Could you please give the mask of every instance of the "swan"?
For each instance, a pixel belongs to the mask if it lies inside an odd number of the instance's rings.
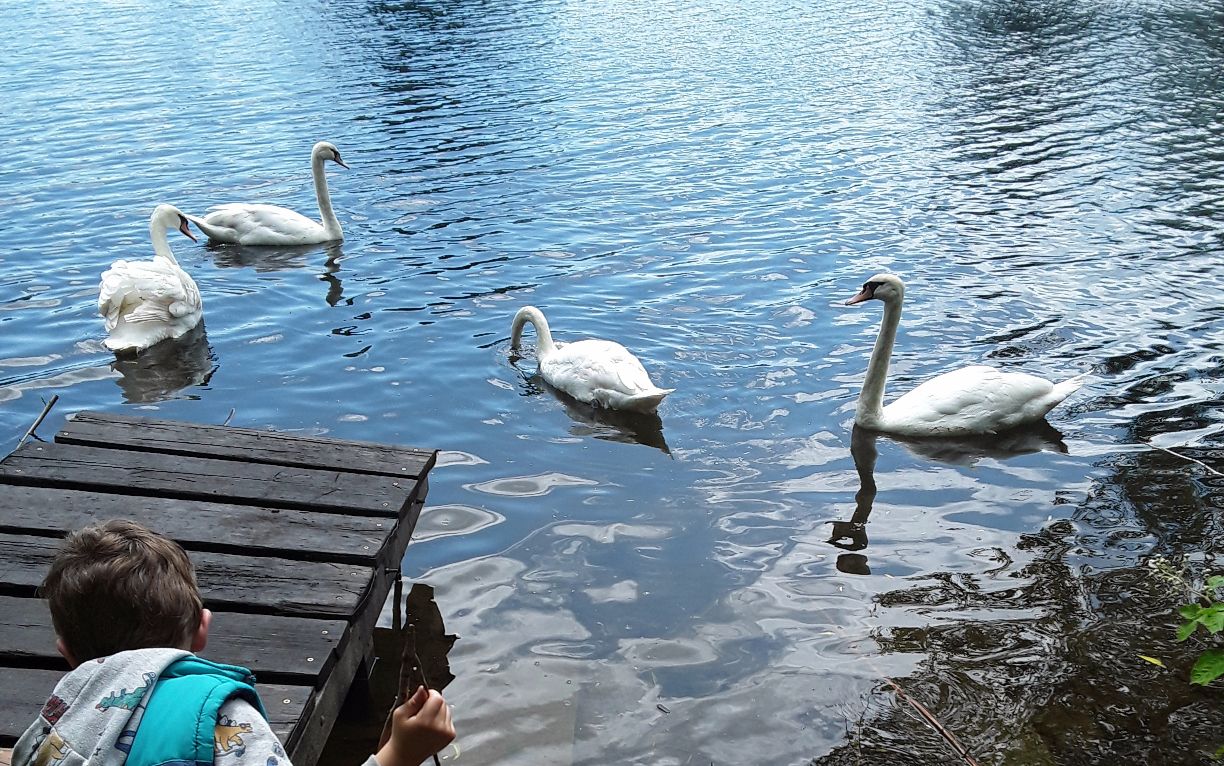
[[[518,351],[524,326],[530,322],[537,334],[537,355],[540,374],[547,383],[580,401],[609,408],[650,414],[655,413],[660,403],[673,389],[663,389],[654,385],[640,361],[620,343],[599,339],[587,339],[569,343],[554,343],[546,317],[537,307],[525,306],[516,311],[512,324],[511,350]]]
[[[347,169],[337,148],[329,142],[321,141],[314,145],[311,155],[311,166],[316,195],[322,220],[321,224],[289,209],[273,205],[236,203],[218,206],[202,218],[189,216],[189,220],[208,236],[210,243],[234,244],[260,246],[287,246],[316,244],[343,240],[343,233],[340,224],[333,211],[324,170],[324,162],[329,160]]]
[[[102,275],[99,289],[98,310],[103,317],[109,337],[104,341],[107,348],[116,351],[126,349],[143,350],[162,340],[179,337],[196,326],[202,318],[202,300],[195,282],[178,264],[169,246],[167,232],[172,226],[194,241],[186,216],[174,206],[162,203],[156,207],[150,218],[150,234],[155,257],[149,261],[116,260]]]
[[[867,429],[900,435],[921,436],[997,433],[1026,423],[1040,420],[1053,408],[1081,387],[1088,376],[1080,375],[1056,384],[1029,374],[1005,372],[986,366],[975,365],[948,372],[926,381],[885,407],[883,401],[886,379],[904,298],[904,283],[893,274],[877,274],[864,283],[861,291],[845,303],[850,306],[874,299],[884,302],[884,314],[880,331],[874,346],[856,409],[855,423]]]

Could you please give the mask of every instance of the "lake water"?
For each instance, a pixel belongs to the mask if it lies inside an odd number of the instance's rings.
[[[430,447],[444,451],[403,572],[433,585],[449,628],[462,636],[451,655],[459,749],[445,755],[466,764],[960,763],[885,679],[927,707],[984,764],[1197,763],[1224,741],[1220,692],[1191,689],[1187,672],[1200,647],[1172,642],[1181,591],[1151,574],[1149,559],[1163,556],[1195,578],[1220,569],[1222,480],[1148,442],[1223,466],[1224,12],[1193,2],[660,0],[200,3],[60,1],[4,5],[0,73],[5,149],[0,186],[0,455],[10,450],[53,392],[62,397],[42,433],[85,408],[231,424]],[[269,201],[316,214],[307,161],[311,144],[333,140],[352,169],[327,171],[345,242],[297,251],[210,249],[172,233],[172,247],[205,296],[205,331],[131,361],[107,353],[96,305],[98,275],[113,259],[149,256],[147,216],[162,201],[199,214],[216,202]],[[983,363],[1057,379],[1091,371],[1092,382],[1049,417],[1052,430],[981,445],[912,445],[851,434],[854,402],[880,318],[879,305],[841,306],[874,272],[899,272],[910,288],[889,386],[894,395],[957,365]],[[606,417],[555,397],[534,378],[534,358],[509,355],[510,317],[528,302],[545,310],[559,339],[613,337],[637,352],[660,385],[676,388],[655,421]]]

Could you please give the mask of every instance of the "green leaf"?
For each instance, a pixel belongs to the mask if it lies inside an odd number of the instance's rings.
[[[1216,750],[1212,757],[1212,758],[1216,760],[1220,760],[1224,759],[1224,746],[1222,746]]]
[[[1195,603],[1183,606],[1178,609],[1178,613],[1185,619],[1190,620],[1196,620],[1204,609]]]
[[[1224,587],[1224,575],[1215,575],[1208,578],[1206,582],[1207,589],[1216,589]],[[1224,752],[1224,747],[1222,747],[1220,751]]]
[[[1192,621],[1181,624],[1177,632],[1176,640],[1179,642],[1185,641],[1195,630],[1197,626],[1197,622]]]
[[[1220,633],[1224,628],[1224,604],[1214,604],[1201,612],[1197,620],[1212,633]]]
[[[1141,655],[1137,655],[1139,658],[1157,666],[1164,668],[1166,667],[1162,660],[1152,657],[1139,654]]]
[[[1196,662],[1191,671],[1191,683],[1206,686],[1224,674],[1224,650],[1211,649],[1204,652]]]

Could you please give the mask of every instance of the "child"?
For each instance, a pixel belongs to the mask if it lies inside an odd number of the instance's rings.
[[[114,520],[70,533],[57,554],[41,589],[49,603],[59,651],[73,670],[59,682],[39,717],[18,740],[12,755],[12,766],[290,766],[289,760],[268,725],[248,669],[213,663],[192,654],[204,649],[212,616],[202,605],[192,565],[179,545],[131,521]],[[417,766],[452,741],[455,734],[448,707],[439,692],[420,690],[393,712],[391,739],[365,762],[365,766]]]

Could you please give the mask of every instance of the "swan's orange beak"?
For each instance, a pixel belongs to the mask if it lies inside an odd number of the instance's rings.
[[[338,153],[332,158],[337,164],[346,169],[350,169],[348,165],[344,162],[342,160]]]
[[[864,288],[857,294],[845,302],[845,305],[854,305],[872,299],[874,290],[864,285]]]
[[[183,217],[180,217],[180,222],[179,231],[192,240],[194,242],[198,240],[192,233],[189,227],[189,223],[187,219]]]

